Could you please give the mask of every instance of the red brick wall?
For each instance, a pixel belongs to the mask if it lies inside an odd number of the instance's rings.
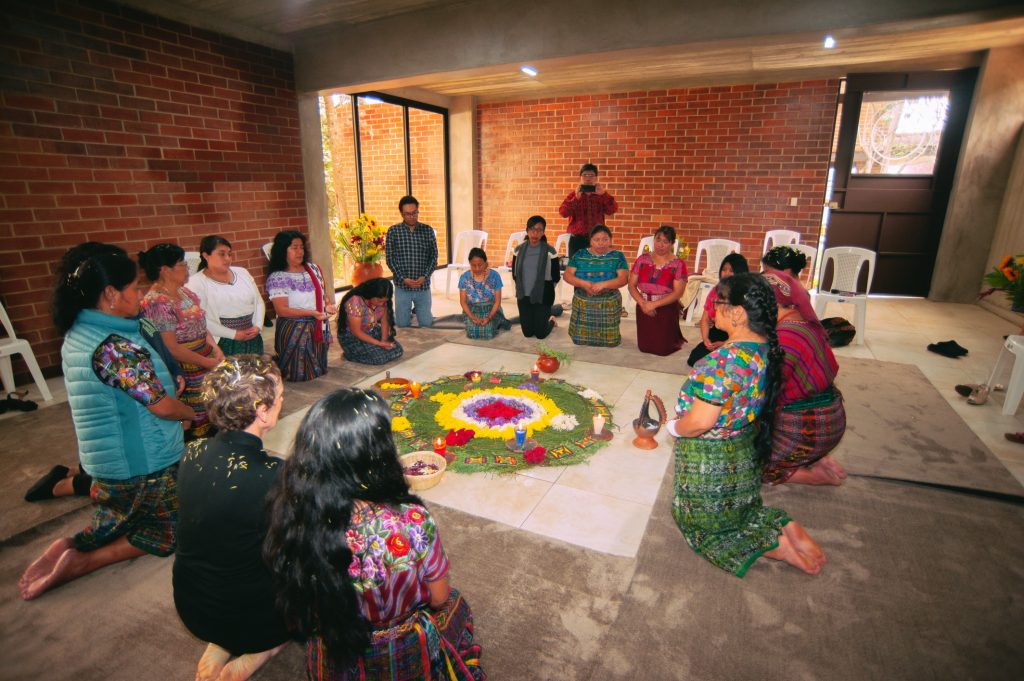
[[[838,81],[807,82],[652,91],[487,104],[478,106],[480,225],[489,232],[489,254],[500,258],[510,232],[524,229],[527,217],[537,213],[547,217],[549,242],[565,230],[566,220],[557,214],[562,200],[578,183],[578,168],[583,161],[598,164],[601,180],[618,201],[620,212],[606,220],[614,234],[614,243],[632,261],[641,238],[663,223],[674,226],[681,239],[694,250],[686,264],[692,270],[697,240],[726,237],[741,242],[743,252],[756,268],[766,229],[792,229],[801,232],[803,242],[815,243],[819,231],[838,86]],[[791,196],[799,199],[796,208],[789,205]]]
[[[237,261],[262,282],[266,261],[258,248],[282,228],[307,229],[293,66],[289,55],[104,2],[73,0],[57,3],[8,0],[2,8],[2,108],[0,112],[0,291],[19,335],[30,341],[42,367],[58,366],[60,341],[51,325],[48,307],[55,264],[65,249],[86,239],[117,243],[133,253],[159,242],[172,241],[195,251],[202,236],[217,232],[233,242]]]

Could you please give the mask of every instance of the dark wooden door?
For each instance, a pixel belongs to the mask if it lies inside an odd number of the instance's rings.
[[[847,79],[840,117],[831,207],[824,246],[857,246],[875,251],[878,257],[871,292],[919,296],[927,295],[977,72],[977,68],[958,71],[851,75]],[[827,289],[832,276],[822,270],[819,277]]]

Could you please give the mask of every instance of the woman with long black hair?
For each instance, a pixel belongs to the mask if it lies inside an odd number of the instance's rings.
[[[728,335],[725,343],[696,364],[680,391],[676,419],[668,423],[669,432],[676,436],[674,517],[689,546],[711,563],[740,577],[762,556],[786,562],[810,574],[819,574],[826,559],[816,542],[782,510],[764,506],[760,494],[762,471],[770,456],[775,408],[780,385],[783,356],[776,333],[777,305],[773,291],[760,275],[745,272],[720,281],[717,290],[715,325]]]
[[[346,293],[341,301],[340,306],[344,313],[338,317],[338,338],[346,360],[367,364],[378,365],[393,361],[402,356],[403,348],[395,338],[395,331],[392,284],[385,278],[374,278],[361,283]]]
[[[51,588],[110,564],[147,554],[167,556],[175,550],[177,509],[176,474],[184,446],[181,422],[193,419],[193,410],[174,397],[172,374],[140,330],[137,266],[120,247],[92,242],[70,249],[61,260],[53,302],[54,325],[63,336],[62,365],[83,471],[92,476],[93,517],[90,526],[72,536],[58,539],[28,567],[18,582],[21,598],[32,600]]]
[[[275,578],[279,609],[298,639],[306,641],[307,676],[314,680],[389,679],[396,681],[439,678],[481,681],[485,676],[479,664],[480,647],[473,644],[473,619],[468,605],[458,592],[449,587],[448,562],[435,523],[420,499],[409,492],[391,434],[390,413],[387,402],[377,394],[357,389],[341,389],[322,398],[310,408],[299,427],[293,449],[268,497],[271,517],[263,554]]]

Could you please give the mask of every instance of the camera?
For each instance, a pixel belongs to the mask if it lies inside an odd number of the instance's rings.
[[[596,190],[596,185],[592,185],[580,184],[579,189],[580,193],[594,193]]]

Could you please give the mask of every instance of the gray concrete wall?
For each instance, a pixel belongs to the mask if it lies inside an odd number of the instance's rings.
[[[299,96],[299,118],[305,194],[308,217],[307,233],[309,240],[312,260],[321,268],[325,281],[331,287],[334,280],[334,260],[329,231],[327,198],[325,183],[322,138],[318,96],[314,94],[307,94]]]
[[[931,26],[943,25],[943,16],[1006,7],[1008,3],[998,0],[902,0],[893,3],[874,0],[792,0],[788,2],[767,2],[760,0],[643,0],[629,3],[618,0],[481,0],[406,14],[355,26],[338,26],[295,35],[296,89],[311,91],[434,73],[599,52],[805,32],[824,33],[879,24],[904,21]]]
[[[990,266],[990,252],[993,248],[1004,196],[1015,191],[1008,184],[1019,132],[1024,121],[1024,47],[993,49],[986,54],[976,87],[936,261],[929,298],[939,301],[968,303],[976,301],[982,275]],[[1024,187],[1016,187],[1016,193],[1024,191]]]

